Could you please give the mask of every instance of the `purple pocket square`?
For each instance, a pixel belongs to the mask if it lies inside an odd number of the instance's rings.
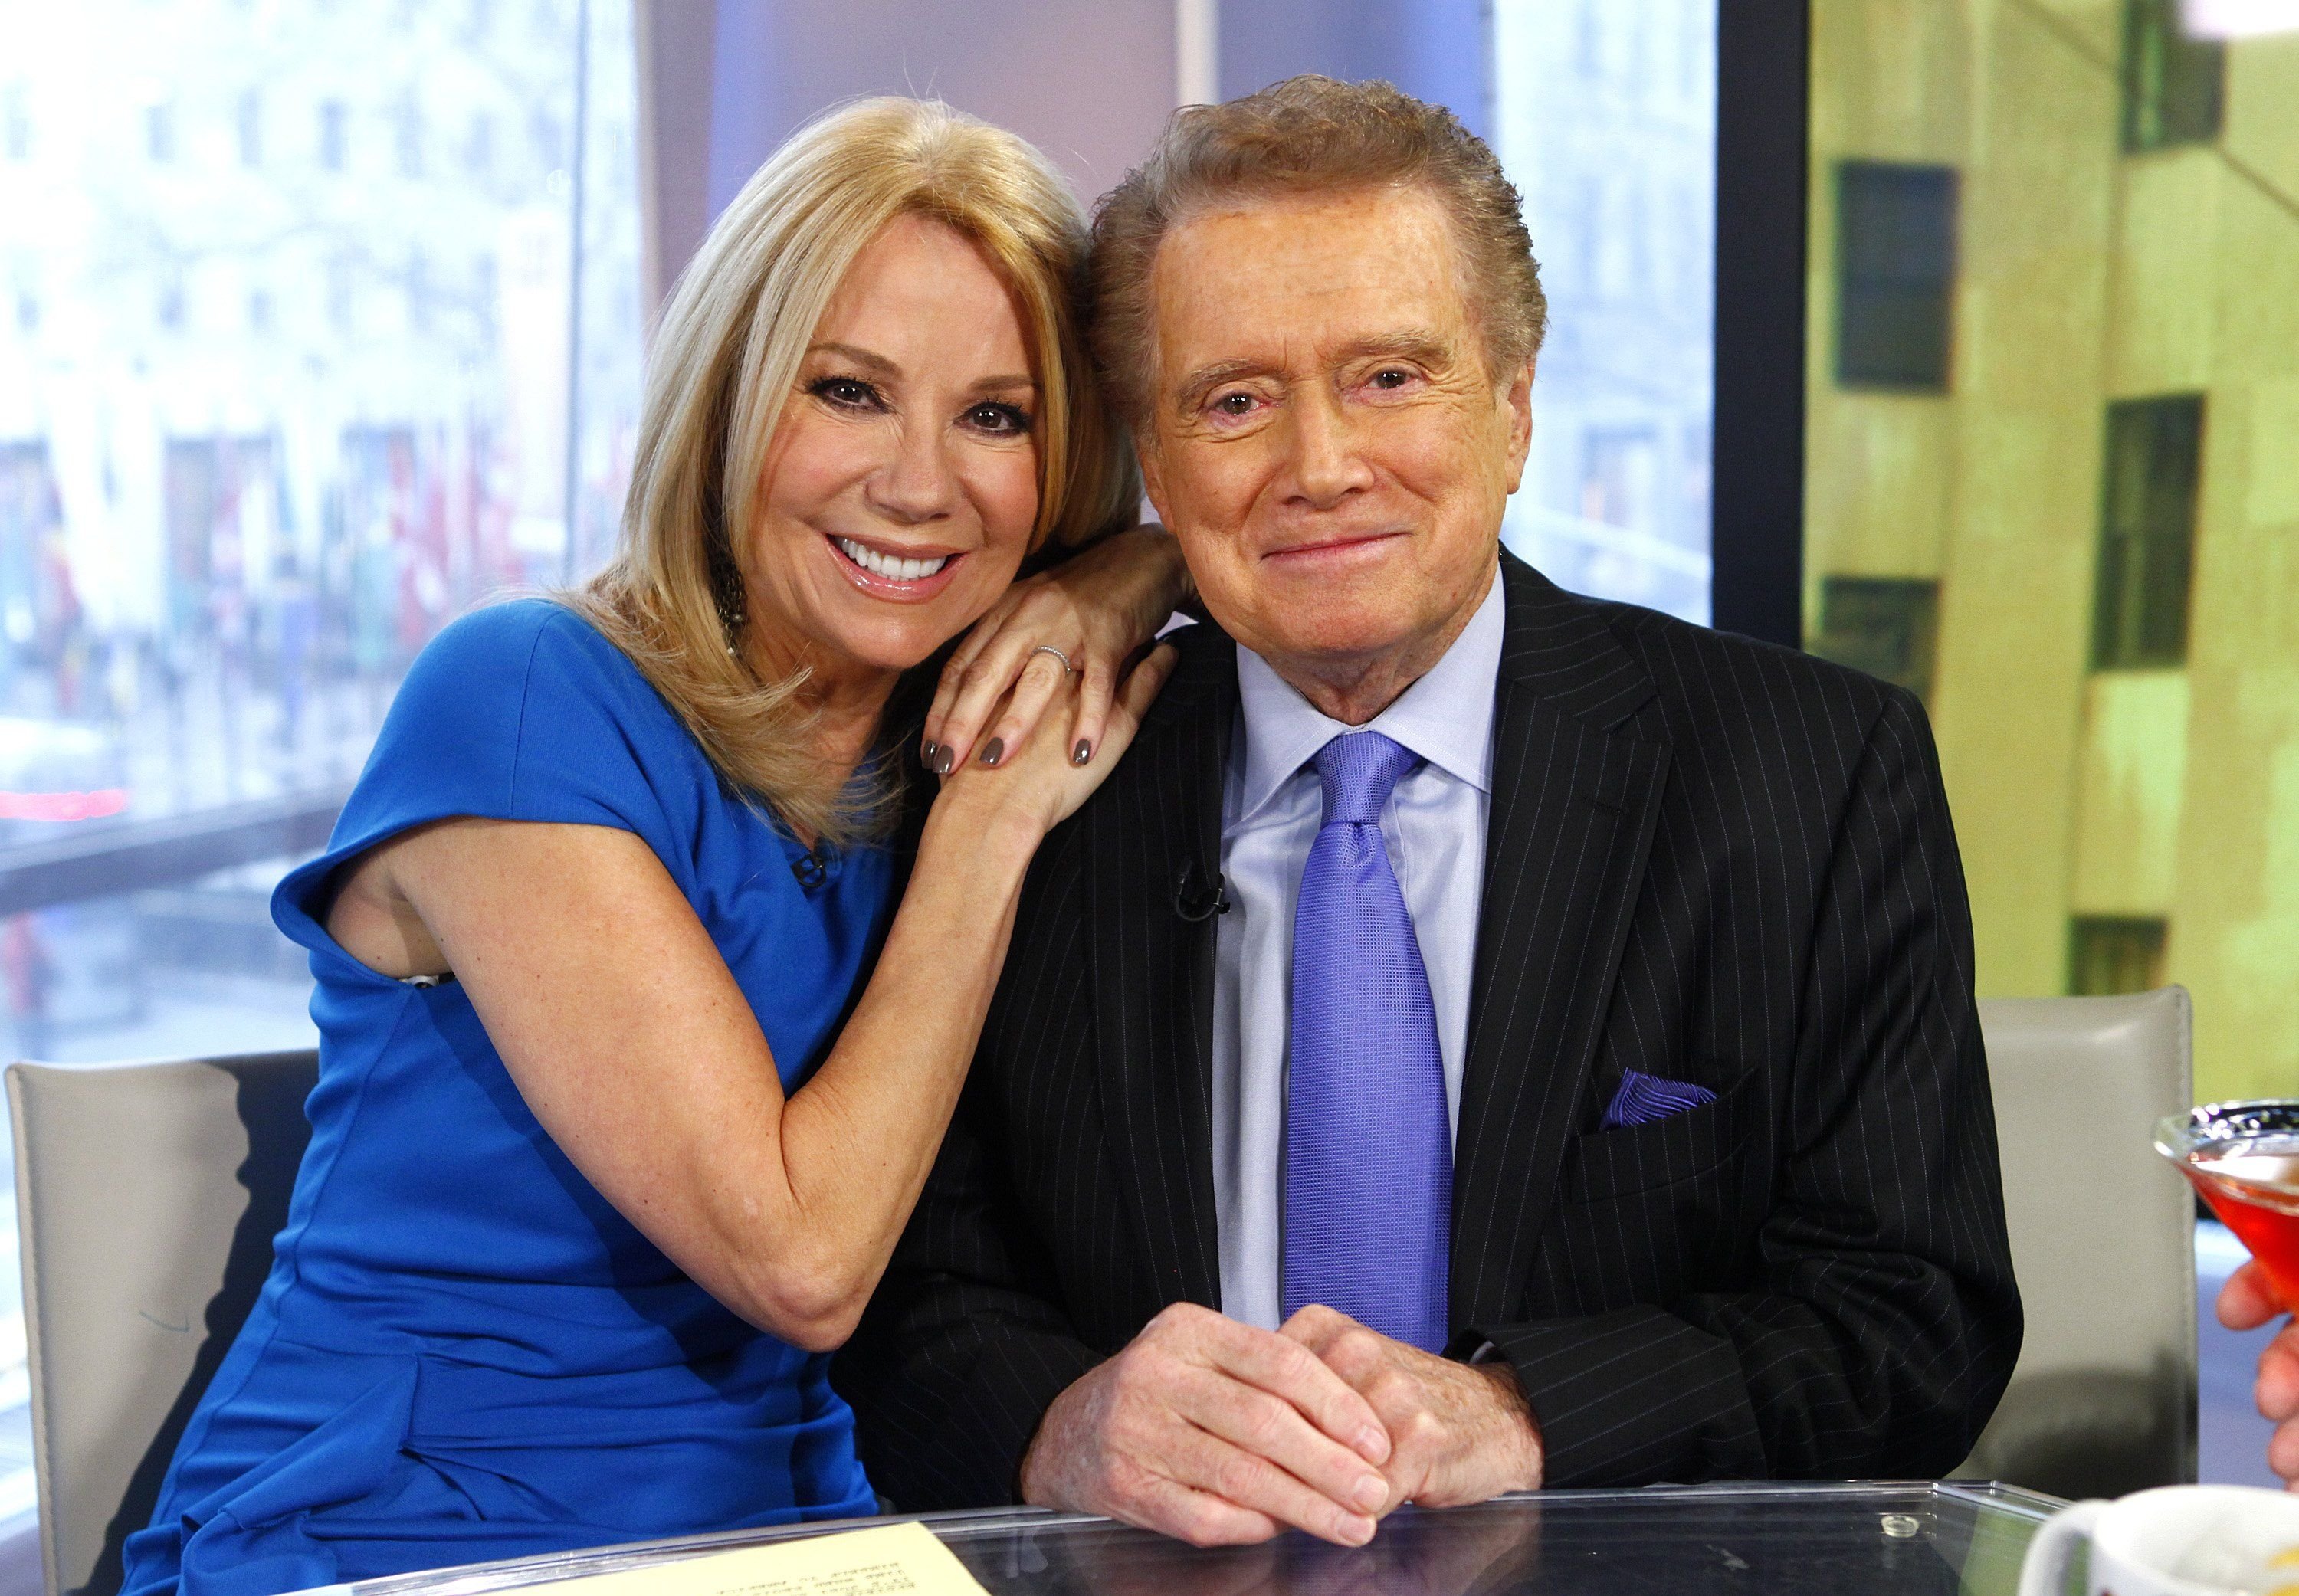
[[[1600,1123],[1599,1130],[1613,1130],[1649,1124],[1715,1101],[1715,1093],[1698,1085],[1668,1079],[1634,1071],[1627,1071]]]

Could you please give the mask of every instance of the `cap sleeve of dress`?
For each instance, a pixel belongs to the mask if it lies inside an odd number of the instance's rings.
[[[338,819],[326,852],[288,873],[273,896],[273,917],[285,934],[304,947],[342,956],[322,926],[330,877],[344,864],[402,831],[434,821],[460,816],[608,826],[637,833],[675,870],[684,856],[671,816],[693,806],[678,798],[696,780],[700,751],[626,655],[572,611],[545,600],[527,600],[486,607],[450,624],[416,657],[394,699],[362,773]]]

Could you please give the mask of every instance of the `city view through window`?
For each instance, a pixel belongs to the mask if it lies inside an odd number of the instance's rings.
[[[1810,647],[1921,692],[1938,737],[1974,907],[1982,996],[2114,993],[2181,982],[2194,991],[2198,1101],[2299,1091],[2299,8],[2283,0],[2006,0],[1971,8],[1911,0],[1817,0],[1813,10],[1806,639]]]
[[[446,622],[494,592],[560,583],[593,566],[613,537],[636,418],[641,321],[633,37],[629,0],[407,0],[350,6],[244,0],[0,1],[0,1046],[9,1056],[77,1061],[207,1054],[311,1044],[304,958],[270,925],[267,895],[295,854],[316,848],[412,655]],[[13,1256],[0,1270],[0,1517],[29,1502]],[[13,1211],[0,1218],[0,1245],[16,1246]]]
[[[1520,192],[1550,307],[1551,327],[1537,370],[1533,447],[1524,484],[1511,501],[1504,535],[1513,550],[1564,587],[1709,620],[1717,0],[1498,0],[1491,9],[1496,149]]]

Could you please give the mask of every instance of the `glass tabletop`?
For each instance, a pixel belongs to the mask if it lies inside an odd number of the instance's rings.
[[[1101,1518],[1026,1509],[919,1517],[993,1596],[1481,1596],[1732,1592],[2012,1596],[2027,1541],[2060,1501],[2012,1487],[1966,1482],[1804,1484],[1759,1484],[1531,1493],[1442,1512],[1404,1509],[1385,1521],[1369,1547],[1344,1551],[1296,1534],[1258,1547],[1199,1550]],[[743,1547],[901,1521],[878,1518],[706,1536],[394,1576],[329,1588],[329,1596],[473,1596]]]

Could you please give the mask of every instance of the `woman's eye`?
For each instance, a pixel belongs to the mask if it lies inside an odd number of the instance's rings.
[[[1213,407],[1216,413],[1227,417],[1241,417],[1250,414],[1255,399],[1250,393],[1239,392],[1223,394],[1214,401]]]
[[[880,397],[875,388],[866,382],[850,377],[831,376],[819,379],[809,386],[809,393],[836,407],[855,409],[876,408],[880,402]]]
[[[1412,373],[1402,368],[1385,368],[1374,374],[1374,383],[1376,387],[1392,390],[1404,386],[1412,380]]]
[[[1000,403],[987,403],[975,407],[967,413],[968,424],[979,431],[1005,434],[1026,433],[1030,426],[1030,418],[1017,407]]]

